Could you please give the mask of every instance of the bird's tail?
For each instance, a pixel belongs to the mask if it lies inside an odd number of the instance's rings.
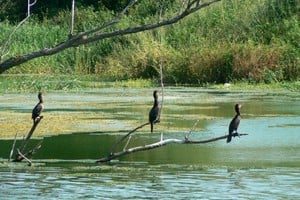
[[[227,143],[231,142],[232,134],[230,132],[227,138]]]
[[[151,129],[151,134],[153,131],[153,123],[150,123]]]

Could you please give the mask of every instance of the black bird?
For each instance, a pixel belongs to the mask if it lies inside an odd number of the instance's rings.
[[[239,127],[241,117],[240,116],[240,110],[241,106],[240,104],[236,104],[235,107],[236,114],[234,118],[231,121],[229,127],[229,134],[227,138],[227,143],[229,143],[230,142],[232,137],[235,134],[233,133],[239,134],[237,133],[238,125]]]
[[[39,103],[33,108],[32,113],[32,117],[34,124],[37,118],[38,118],[43,110],[44,106],[43,103],[43,99],[42,94],[40,91],[38,94]]]
[[[151,132],[153,132],[153,124],[157,122],[159,122],[159,115],[160,109],[158,99],[158,92],[156,89],[153,93],[154,101],[153,107],[151,109],[149,113],[149,120],[151,127]]]

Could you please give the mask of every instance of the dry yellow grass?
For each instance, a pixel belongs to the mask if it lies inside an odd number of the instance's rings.
[[[44,113],[43,115],[44,117],[38,126],[34,133],[33,137],[41,137],[62,134],[68,134],[80,132],[107,131],[115,130],[119,130],[120,126],[116,125],[117,122],[108,118],[104,116],[100,116],[93,113],[88,113],[74,112],[64,115],[61,113],[50,112],[52,113]],[[0,114],[0,138],[5,139],[10,139],[14,137],[17,132],[19,137],[26,136],[28,132],[32,126],[31,114],[25,113],[21,113],[2,111]],[[131,127],[130,121],[125,126]],[[123,124],[121,128],[125,127],[124,126]],[[134,126],[132,123],[132,127]]]

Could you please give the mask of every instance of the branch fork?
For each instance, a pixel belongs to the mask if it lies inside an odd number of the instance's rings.
[[[29,132],[25,138],[23,140],[19,148],[17,148],[17,153],[13,162],[20,162],[25,159],[28,163],[30,166],[31,164],[30,157],[34,154],[41,148],[42,140],[33,148],[27,152],[25,152],[26,148],[26,147],[36,128],[40,122],[43,118],[43,116],[40,116],[36,118]],[[10,154],[10,158],[11,158],[14,151],[16,138],[15,136],[15,141],[14,141],[12,149]]]

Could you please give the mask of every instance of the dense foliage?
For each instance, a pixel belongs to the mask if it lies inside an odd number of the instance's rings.
[[[263,82],[267,83],[288,80],[299,80],[300,74],[300,23],[300,0],[227,0],[216,4],[193,15],[174,25],[155,30],[127,36],[108,39],[64,51],[54,56],[37,59],[12,69],[7,73],[51,73],[98,74],[103,78],[111,80],[136,79],[159,79],[159,74],[158,68],[161,63],[164,67],[164,76],[166,81],[170,83],[222,83],[242,80],[252,82]],[[66,39],[69,32],[70,10],[70,1],[45,1],[39,0],[34,10],[32,18],[15,33],[8,56],[23,54],[27,52],[54,45]],[[89,1],[77,0],[75,27],[76,32],[84,31],[110,20],[128,1]],[[161,15],[165,18],[170,15],[176,13],[178,7],[175,0],[154,1],[146,0],[135,6],[122,20],[117,26],[121,28],[158,20],[157,14],[161,10],[166,11]],[[25,16],[26,6],[21,6],[20,1],[12,1],[2,0],[0,7],[0,47],[16,24]]]

